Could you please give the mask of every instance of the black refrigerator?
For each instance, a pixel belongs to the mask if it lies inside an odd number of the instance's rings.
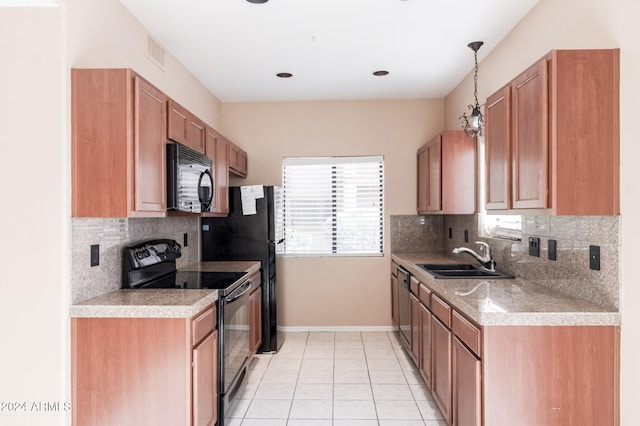
[[[240,261],[253,260],[261,262],[262,293],[262,343],[257,352],[262,353],[273,353],[279,349],[283,340],[282,333],[277,333],[277,291],[276,252],[280,252],[283,240],[282,225],[281,189],[273,186],[250,186],[246,187],[229,187],[229,217],[217,217],[201,218],[202,261]]]

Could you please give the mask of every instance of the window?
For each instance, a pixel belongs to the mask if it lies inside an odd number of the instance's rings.
[[[383,158],[379,156],[358,157],[284,158],[283,163],[283,213],[285,238],[284,245],[284,254],[329,256],[334,255],[381,255],[383,251]]]
[[[480,225],[481,235],[485,236],[512,240],[517,241],[521,240],[521,215],[490,215],[485,213],[484,215],[479,215],[482,222]]]

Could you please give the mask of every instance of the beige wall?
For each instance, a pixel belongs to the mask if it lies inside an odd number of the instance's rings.
[[[32,412],[31,403],[39,401],[70,401],[64,389],[68,382],[68,321],[63,312],[68,303],[68,249],[67,216],[69,196],[66,190],[68,155],[63,142],[67,113],[64,108],[65,96],[63,84],[63,14],[59,8],[34,9],[30,10],[0,8],[0,55],[3,59],[0,69],[0,114],[2,126],[2,153],[0,157],[0,177],[4,202],[0,223],[0,233],[4,241],[0,244],[0,264],[2,268],[2,295],[0,299],[0,382],[0,402],[26,402],[25,411],[9,412],[5,406],[0,414],[0,424],[22,425],[55,424],[61,413]]]
[[[70,67],[132,67],[155,85],[210,124],[218,126],[220,103],[176,60],[167,55],[166,71],[162,71],[145,57],[145,30],[124,9],[117,0],[58,0],[59,7],[41,8],[0,8],[0,52],[3,62],[0,72],[0,81],[3,153],[0,157],[0,175],[5,203],[0,224],[4,242],[0,246],[0,261],[3,268],[3,294],[0,300],[0,318],[2,337],[0,401],[26,402],[26,411],[9,413],[4,409],[0,414],[0,424],[37,426],[70,423],[70,412],[64,409],[64,403],[70,402],[70,326],[68,312],[70,297],[70,84]],[[31,406],[35,402],[59,403],[58,409],[38,411]],[[33,256],[34,244],[39,251]]]
[[[640,201],[638,197],[637,183],[640,179],[640,171],[636,165],[640,155],[637,126],[637,101],[640,94],[640,83],[638,79],[640,64],[640,51],[637,38],[640,13],[640,3],[632,0],[542,0],[500,44],[479,64],[479,96],[480,102],[550,50],[576,48],[621,48],[621,122],[620,130],[621,152],[621,287],[621,309],[623,314],[621,360],[621,425],[640,425],[640,412],[637,408],[638,393],[637,385],[640,381],[640,319],[640,287],[637,282],[635,265],[640,257]],[[472,82],[469,75],[446,99],[446,126],[451,129],[458,128],[457,118],[472,99]]]
[[[249,152],[249,178],[242,180],[234,180],[234,184],[266,184],[281,185],[281,166],[283,156],[324,156],[383,155],[385,167],[385,257],[361,258],[278,258],[278,270],[280,286],[278,298],[278,323],[285,327],[354,326],[390,326],[390,317],[388,217],[392,214],[414,214],[415,208],[416,178],[415,155],[417,148],[444,127],[443,100],[410,100],[402,101],[287,102],[281,103],[238,103],[222,104],[222,133]]]
[[[58,0],[61,4],[66,5],[66,48],[69,67],[90,68],[131,68],[197,116],[215,128],[219,125],[219,101],[181,64],[167,52],[164,72],[145,55],[147,30],[116,0]]]

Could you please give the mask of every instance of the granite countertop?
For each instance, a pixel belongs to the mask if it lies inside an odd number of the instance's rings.
[[[203,309],[218,300],[218,290],[193,289],[120,289],[74,304],[70,308],[70,317],[135,318],[191,318]],[[252,273],[260,269],[260,261],[246,261],[236,262],[227,261],[223,262],[197,262],[178,269],[188,271],[217,272],[245,272]]]
[[[621,316],[619,312],[607,310],[594,303],[566,295],[528,280],[518,278],[510,279],[436,279],[416,265],[422,263],[459,263],[460,259],[453,259],[439,253],[392,253],[392,260],[406,269],[421,282],[447,301],[459,311],[483,326],[502,325],[621,325]]]

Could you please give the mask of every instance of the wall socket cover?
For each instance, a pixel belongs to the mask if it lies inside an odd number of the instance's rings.
[[[540,238],[536,237],[530,237],[529,240],[529,255],[537,257],[541,256],[540,255]]]
[[[548,242],[548,259],[551,260],[557,260],[557,241],[553,239],[549,239]]]

